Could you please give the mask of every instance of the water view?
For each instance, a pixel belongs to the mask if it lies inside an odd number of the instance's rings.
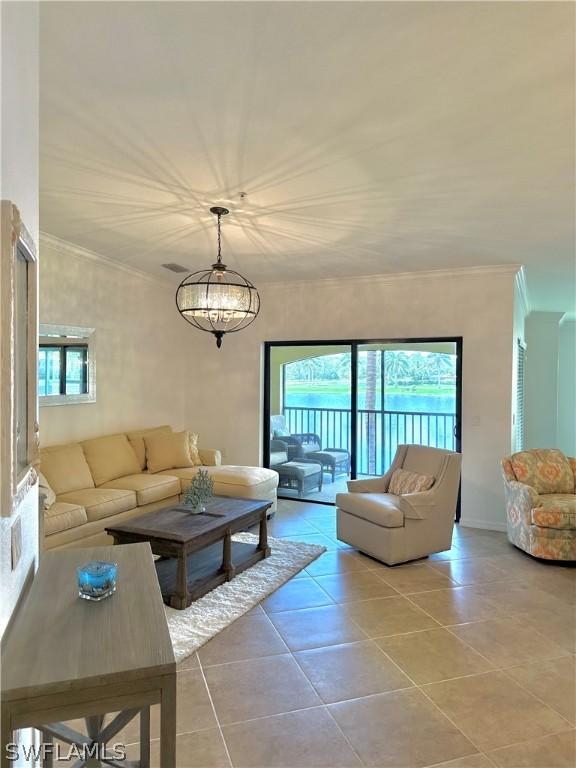
[[[359,351],[358,360],[358,411],[357,470],[359,474],[381,474],[389,467],[399,443],[418,443],[451,449],[455,448],[454,432],[456,421],[456,356],[442,353],[387,350]],[[341,353],[314,357],[285,364],[283,399],[283,409],[289,430],[294,434],[311,432],[319,435],[323,448],[342,448],[350,450],[351,412],[350,353]]]

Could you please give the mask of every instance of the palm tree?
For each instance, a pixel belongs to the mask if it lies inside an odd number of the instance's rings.
[[[376,474],[376,413],[377,365],[377,350],[366,350],[366,388],[365,407],[367,411],[366,429],[367,435],[366,435],[368,450],[368,473],[372,475]]]
[[[409,373],[410,367],[410,358],[404,351],[388,350],[385,356],[385,369],[386,377],[389,377],[392,384],[396,385],[401,377],[405,377]]]

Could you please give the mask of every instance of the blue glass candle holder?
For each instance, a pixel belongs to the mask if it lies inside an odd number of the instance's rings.
[[[93,601],[99,601],[108,597],[116,591],[117,569],[117,563],[102,561],[93,561],[78,567],[77,571],[78,589],[79,597],[85,599]]]

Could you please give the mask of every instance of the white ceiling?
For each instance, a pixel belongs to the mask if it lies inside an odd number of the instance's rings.
[[[155,275],[168,275],[159,265],[174,261],[196,270],[213,261],[216,231],[208,207],[218,202],[231,208],[222,236],[225,261],[255,282],[509,263],[525,263],[533,308],[569,310],[574,300],[574,7],[572,3],[356,3],[45,2],[41,6],[41,226],[44,231]]]

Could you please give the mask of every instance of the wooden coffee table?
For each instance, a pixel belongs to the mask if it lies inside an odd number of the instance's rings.
[[[189,606],[192,602],[270,554],[267,538],[267,512],[272,505],[271,501],[236,499],[225,497],[213,497],[206,505],[206,513],[192,514],[180,505],[154,511],[106,528],[107,533],[113,537],[115,544],[149,541],[153,553],[161,557],[156,562],[156,569],[164,602],[174,608],[183,609]],[[247,529],[259,523],[259,544],[249,544],[231,541],[233,534]]]

